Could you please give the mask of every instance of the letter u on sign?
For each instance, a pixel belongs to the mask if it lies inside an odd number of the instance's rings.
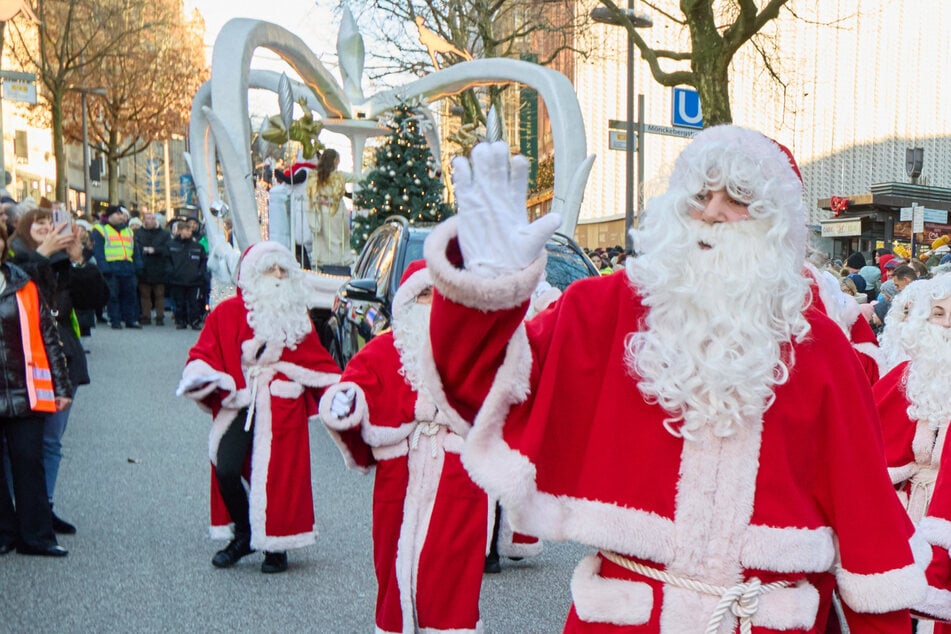
[[[680,87],[674,87],[672,97],[672,117],[671,122],[673,126],[694,129],[703,129],[703,118],[699,95],[697,91],[688,88]]]

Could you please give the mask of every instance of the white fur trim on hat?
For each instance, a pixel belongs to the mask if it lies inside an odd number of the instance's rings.
[[[394,320],[398,320],[405,311],[405,308],[415,302],[416,297],[427,288],[433,287],[433,280],[427,268],[422,268],[414,273],[402,283],[394,296],[392,308]]]
[[[249,281],[248,276],[256,272],[258,265],[264,257],[270,254],[274,254],[278,255],[279,259],[286,261],[287,265],[296,267],[296,263],[290,251],[283,245],[277,242],[271,241],[263,241],[251,245],[245,252],[241,258],[237,278],[239,286]]]

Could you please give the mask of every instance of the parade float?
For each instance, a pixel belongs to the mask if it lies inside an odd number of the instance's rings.
[[[583,122],[575,92],[569,80],[559,72],[528,62],[505,58],[477,59],[449,66],[398,87],[366,97],[363,90],[364,43],[351,13],[344,7],[337,42],[339,83],[304,40],[278,25],[264,21],[240,18],[230,20],[222,29],[214,44],[210,78],[197,92],[192,103],[187,160],[193,178],[209,244],[209,266],[219,284],[232,284],[241,251],[264,238],[268,226],[262,227],[252,159],[252,132],[249,113],[249,89],[259,89],[276,93],[281,111],[279,118],[288,138],[293,139],[295,104],[316,128],[342,134],[350,141],[353,169],[361,172],[364,149],[368,139],[386,133],[379,120],[399,103],[420,103],[421,116],[432,124],[423,127],[436,163],[441,163],[437,122],[427,105],[469,88],[494,84],[518,83],[534,89],[545,104],[551,120],[554,168],[552,211],[562,215],[561,233],[573,235],[585,185],[595,156],[587,155]],[[335,291],[348,279],[339,269],[332,273],[313,271],[316,310],[329,310]],[[258,48],[268,49],[287,63],[299,79],[291,79],[284,73],[252,68],[252,57]],[[294,214],[288,212],[285,217],[270,217],[270,238],[286,242],[294,232]]]

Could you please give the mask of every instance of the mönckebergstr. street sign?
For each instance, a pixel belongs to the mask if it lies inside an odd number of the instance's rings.
[[[644,127],[645,132],[651,134],[658,134],[683,138],[691,138],[698,132],[693,130],[680,129],[672,127],[652,124],[645,124]],[[611,130],[618,130],[626,132],[627,126],[627,121],[609,120],[609,136]],[[635,135],[636,135],[638,123],[633,123]]]

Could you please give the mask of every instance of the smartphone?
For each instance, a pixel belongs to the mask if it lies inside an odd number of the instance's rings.
[[[52,210],[52,220],[54,227],[65,223],[60,233],[67,234],[71,232],[71,225],[72,219],[70,213],[61,205],[56,205]]]

